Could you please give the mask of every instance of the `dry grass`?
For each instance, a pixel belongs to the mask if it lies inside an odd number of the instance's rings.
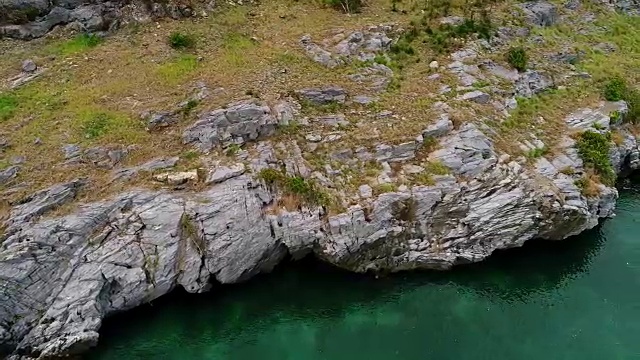
[[[31,58],[48,70],[41,78],[15,91],[1,90],[18,100],[10,118],[2,122],[0,132],[11,139],[12,146],[5,156],[25,155],[27,159],[18,180],[30,183],[26,191],[79,177],[90,177],[93,185],[81,196],[86,200],[96,199],[121,190],[126,186],[142,185],[153,188],[159,187],[144,175],[127,184],[109,184],[109,171],[88,166],[63,167],[62,144],[76,143],[86,147],[114,144],[138,146],[126,159],[124,166],[138,164],[159,156],[181,156],[180,168],[192,168],[202,165],[181,142],[180,134],[194,119],[187,116],[173,128],[163,132],[148,133],[139,115],[144,111],[170,109],[187,97],[196,81],[202,81],[211,89],[221,89],[199,106],[202,111],[219,107],[243,97],[250,90],[269,102],[297,88],[339,85],[354,95],[370,93],[344,76],[354,70],[348,66],[329,70],[306,58],[297,41],[306,33],[319,41],[341,32],[392,22],[404,27],[421,15],[420,1],[406,1],[398,5],[409,14],[390,11],[391,3],[385,0],[371,0],[359,15],[341,14],[312,2],[275,0],[252,6],[224,6],[206,18],[161,22],[122,29],[95,46],[89,46],[73,36],[58,30],[46,38],[25,43],[9,40],[0,40],[0,80],[18,74],[21,60]],[[567,131],[562,118],[579,107],[594,105],[600,98],[595,84],[613,73],[620,73],[634,81],[639,81],[637,50],[640,46],[638,24],[631,19],[607,13],[599,13],[608,30],[581,35],[564,25],[542,30],[550,40],[543,46],[532,49],[534,57],[568,43],[588,50],[588,57],[578,66],[594,74],[594,80],[572,83],[567,91],[554,92],[535,98],[515,112],[507,124],[494,124],[500,129],[496,142],[502,149],[517,152],[516,141],[532,131],[552,149],[557,134]],[[318,170],[328,161],[327,154],[341,147],[371,146],[380,142],[394,144],[410,141],[434,120],[431,104],[448,98],[437,93],[441,84],[456,85],[458,81],[444,70],[439,81],[425,80],[432,72],[428,65],[433,60],[448,64],[447,54],[440,54],[419,41],[415,45],[416,55],[404,60],[394,79],[398,87],[379,95],[379,102],[370,107],[344,109],[350,123],[339,143],[319,147],[308,160]],[[457,127],[463,122],[495,117],[489,108],[458,104],[452,118]],[[175,51],[167,42],[168,35],[177,31],[190,34],[197,40],[194,49]],[[312,131],[327,132],[323,128],[313,125],[295,132],[280,134],[274,140],[295,140]],[[592,44],[605,41],[614,42],[621,51],[605,55],[592,50]],[[492,12],[503,19],[510,19],[511,1],[494,5]],[[363,169],[364,174],[351,180],[354,188],[368,177],[375,178],[374,169]],[[452,1],[451,15],[463,15],[466,1]],[[98,132],[87,131],[95,118],[101,116],[106,119]],[[382,110],[392,110],[395,116],[378,120],[375,115]],[[219,160],[228,161],[224,154],[217,154]],[[36,138],[41,140],[41,145],[33,145]]]

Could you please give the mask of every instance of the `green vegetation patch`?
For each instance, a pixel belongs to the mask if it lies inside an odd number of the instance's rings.
[[[107,133],[109,125],[112,120],[107,113],[99,113],[90,116],[83,121],[82,129],[84,134],[85,138],[90,139],[97,138]]]
[[[195,55],[188,54],[183,54],[170,61],[161,65],[158,69],[159,74],[167,83],[178,83],[184,81],[184,77],[188,75],[198,68],[198,61]]]
[[[290,176],[280,171],[271,168],[261,170],[258,174],[258,178],[264,181],[268,186],[277,188],[284,192],[285,195],[293,195],[298,197],[307,204],[314,205],[325,206],[329,204],[329,198],[327,194],[318,187],[316,183],[311,180],[298,176]]]
[[[603,184],[610,186],[614,185],[616,179],[616,175],[609,158],[611,143],[611,133],[608,132],[604,134],[592,131],[586,131],[581,133],[577,142],[577,146],[578,152],[584,162],[585,166],[593,169],[600,179]]]
[[[94,34],[83,33],[70,40],[54,46],[54,51],[63,55],[69,55],[82,52],[92,48],[96,47],[104,41],[103,38]]]
[[[96,109],[82,112],[77,117],[77,126],[80,136],[84,139],[93,142],[98,140],[103,141],[124,143],[128,144],[144,142],[147,134],[142,123],[138,121],[133,121],[128,115]]]
[[[626,80],[619,76],[615,76],[611,78],[604,84],[602,92],[605,99],[609,101],[618,101],[623,100],[627,103],[629,110],[627,114],[624,118],[624,121],[630,122],[636,124],[640,122],[640,90],[639,90],[628,84]],[[621,114],[611,114],[612,121],[621,119]]]
[[[0,94],[0,122],[7,120],[13,116],[18,106],[18,100],[14,95],[10,94]]]

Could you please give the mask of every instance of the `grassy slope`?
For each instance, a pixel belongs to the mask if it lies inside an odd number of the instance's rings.
[[[25,155],[27,159],[19,180],[31,183],[24,192],[79,176],[89,176],[94,180],[92,191],[86,193],[86,198],[99,198],[126,185],[107,185],[108,171],[87,167],[68,169],[58,165],[63,161],[62,144],[77,143],[86,146],[113,144],[139,145],[124,164],[137,164],[161,155],[181,155],[183,169],[199,162],[180,141],[181,130],[193,121],[193,115],[185,117],[179,125],[167,132],[148,133],[138,115],[143,111],[168,109],[186,98],[195,81],[204,81],[210,89],[223,88],[193,112],[216,108],[243,97],[249,90],[269,101],[291,90],[307,86],[340,85],[357,95],[362,90],[343,76],[356,70],[350,67],[328,70],[307,59],[298,46],[299,37],[308,33],[318,40],[329,37],[339,30],[359,29],[371,25],[393,22],[406,26],[421,13],[417,2],[403,2],[399,6],[408,13],[390,11],[391,1],[371,0],[360,15],[346,15],[312,2],[275,0],[252,6],[226,7],[197,20],[167,21],[124,28],[97,45],[86,39],[59,34],[27,43],[5,40],[0,42],[0,80],[18,74],[21,59],[30,58],[49,70],[41,78],[15,91],[3,91],[0,95],[0,132],[9,137],[13,145],[0,164],[6,167],[11,156]],[[497,125],[499,146],[516,154],[519,150],[512,144],[526,132],[535,132],[551,146],[558,133],[564,131],[562,118],[579,107],[597,104],[600,99],[599,85],[612,74],[620,74],[637,85],[640,75],[640,24],[638,19],[617,15],[599,8],[587,8],[550,28],[535,30],[547,40],[541,45],[526,45],[533,63],[544,65],[542,54],[567,47],[585,50],[587,57],[576,66],[594,75],[590,80],[571,80],[567,88],[536,97],[522,104],[507,124]],[[433,119],[428,110],[433,102],[453,97],[436,95],[439,84],[423,80],[432,72],[428,65],[432,59],[448,64],[447,54],[438,53],[427,44],[416,42],[416,55],[402,61],[404,66],[395,79],[401,86],[382,95],[380,103],[374,107],[347,111],[351,122],[366,119],[365,126],[346,130],[343,146],[369,145],[378,142],[398,143],[412,139]],[[197,42],[194,50],[179,52],[167,45],[167,36],[175,30],[193,34]],[[460,121],[483,121],[496,117],[488,106],[460,105]],[[497,26],[512,23],[512,3],[504,2],[493,6],[492,10]],[[587,10],[598,15],[598,22],[582,26],[587,31],[581,35],[571,21],[578,21]],[[620,49],[611,55],[598,52],[592,46],[601,42],[613,43]],[[393,110],[398,117],[375,121],[371,115],[383,109]],[[313,154],[312,164],[322,165],[327,159],[322,148]],[[453,2],[451,13],[461,14],[466,4]],[[456,82],[442,71],[445,81],[455,88]],[[143,177],[128,185],[151,184]],[[502,54],[491,54],[494,60],[505,63]],[[472,108],[478,116],[469,116],[464,106]],[[42,145],[33,145],[36,138],[41,138]],[[285,135],[294,139],[301,135]]]

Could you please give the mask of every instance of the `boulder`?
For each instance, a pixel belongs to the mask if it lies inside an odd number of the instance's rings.
[[[22,61],[22,63],[21,68],[23,72],[28,73],[32,73],[36,71],[37,70],[37,66],[33,60],[29,59]]]
[[[148,162],[138,166],[127,168],[117,169],[112,172],[112,177],[111,181],[120,180],[128,180],[136,176],[141,172],[153,172],[159,170],[170,168],[175,166],[179,160],[179,157],[164,158],[160,158],[154,159]]]
[[[530,97],[542,92],[555,86],[554,82],[550,77],[543,73],[535,70],[527,70],[521,74],[518,80],[516,81],[515,86],[516,95],[520,97]]]
[[[462,95],[457,98],[459,100],[472,101],[481,104],[487,104],[491,99],[490,95],[481,91],[477,90],[469,92],[468,92]]]
[[[2,170],[0,170],[0,185],[5,185],[12,181],[16,176],[17,178],[18,173],[20,170],[20,166],[14,165],[15,166],[10,166]]]
[[[239,163],[228,167],[226,166],[222,166],[210,171],[206,179],[205,183],[209,185],[212,184],[217,184],[239,176],[245,173],[245,164]]]
[[[557,7],[553,4],[546,1],[531,1],[523,4],[519,4],[520,8],[524,11],[525,17],[528,23],[532,25],[539,26],[544,26],[544,27],[553,25],[557,22],[558,18]]]

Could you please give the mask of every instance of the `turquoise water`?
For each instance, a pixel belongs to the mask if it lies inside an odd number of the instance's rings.
[[[640,190],[630,189],[622,192],[616,217],[599,228],[564,242],[533,242],[522,248],[499,253],[486,262],[457,269],[451,272],[427,272],[400,274],[380,279],[344,273],[313,262],[283,265],[273,274],[259,277],[245,284],[216,288],[210,294],[190,295],[179,293],[157,300],[153,304],[110,319],[105,324],[99,346],[88,358],[104,360],[152,359],[315,360],[465,359],[509,360],[520,359],[569,360],[587,360],[640,359]]]

